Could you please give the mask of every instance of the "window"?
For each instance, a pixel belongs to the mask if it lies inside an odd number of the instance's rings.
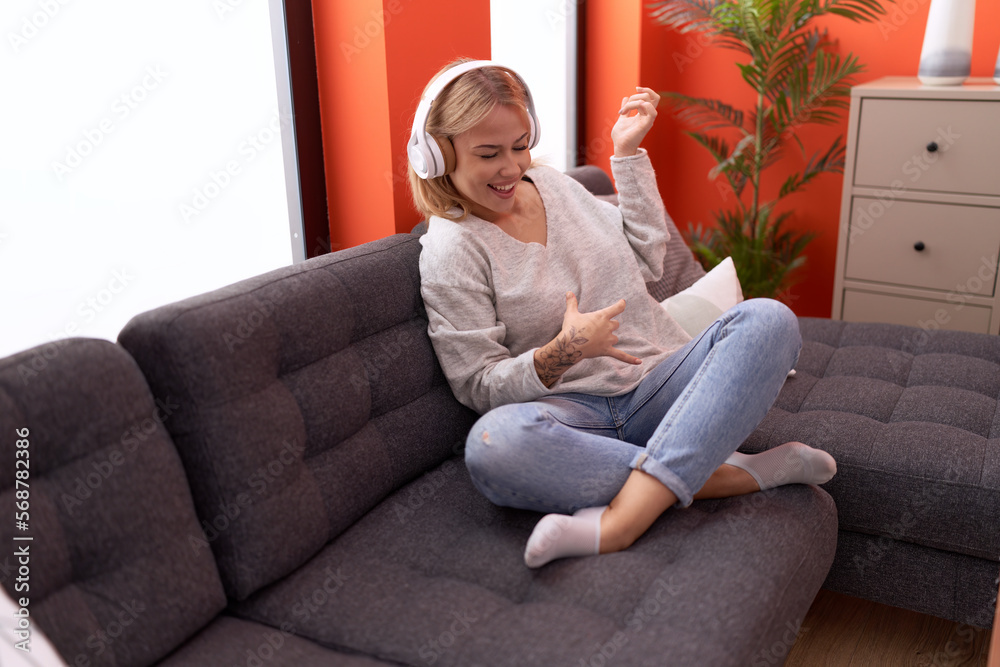
[[[244,0],[178,0],[168,3],[139,3],[127,0],[4,0],[0,21],[6,32],[0,55],[0,83],[9,94],[0,166],[0,356],[73,335],[113,339],[129,319],[137,313],[288,264],[304,257],[295,171],[292,135],[282,1],[267,3]]]
[[[491,58],[517,71],[530,87],[541,129],[540,145],[532,152],[532,157],[562,171],[576,165],[577,141],[577,13],[583,9],[579,0],[491,0]]]

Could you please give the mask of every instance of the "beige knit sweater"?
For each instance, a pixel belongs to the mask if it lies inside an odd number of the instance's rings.
[[[420,258],[421,290],[429,321],[429,335],[452,390],[462,403],[481,413],[504,404],[530,401],[551,394],[575,392],[612,397],[629,391],[662,360],[691,339],[646,290],[645,282],[660,278],[668,235],[664,210],[649,157],[642,148],[636,156],[611,159],[612,171],[619,194],[619,207],[597,200],[576,181],[551,167],[532,167],[527,173],[541,195],[547,218],[547,245],[519,242],[491,223],[471,215],[459,223],[433,216],[423,238]],[[608,357],[585,359],[572,366],[551,389],[543,386],[534,368],[533,353],[561,332],[567,290],[577,294],[580,312],[592,312],[626,298],[626,310],[620,315],[617,347],[643,360],[641,365],[633,365]]]

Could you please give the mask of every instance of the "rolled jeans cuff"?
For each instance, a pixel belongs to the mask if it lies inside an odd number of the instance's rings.
[[[678,500],[675,507],[688,507],[693,501],[693,495],[687,484],[671,470],[645,452],[639,452],[629,466],[636,470],[640,470],[654,477],[677,496]]]

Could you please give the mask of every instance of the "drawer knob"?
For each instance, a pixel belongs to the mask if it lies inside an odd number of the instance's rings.
[[[919,252],[924,250],[926,247],[923,241],[918,241],[913,246],[915,250]]]
[[[937,151],[939,147],[937,143],[933,141],[926,145],[926,150],[931,153],[937,152]]]

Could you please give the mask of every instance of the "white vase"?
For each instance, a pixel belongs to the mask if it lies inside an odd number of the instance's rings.
[[[1000,84],[1000,51],[998,51],[997,61],[995,66],[994,75],[994,81],[998,84]]]
[[[974,26],[975,0],[932,0],[929,12],[921,54],[918,75],[921,82],[928,85],[961,85],[971,73],[971,58]]]

